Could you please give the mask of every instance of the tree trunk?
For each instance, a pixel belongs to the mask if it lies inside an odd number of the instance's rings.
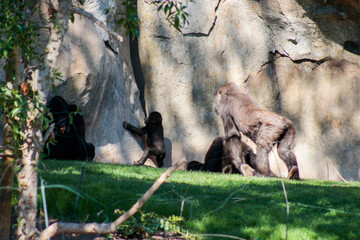
[[[36,224],[37,210],[37,197],[38,175],[36,167],[39,157],[40,150],[39,150],[41,135],[40,131],[31,125],[32,120],[33,120],[37,113],[35,112],[29,113],[28,128],[26,135],[27,136],[26,141],[23,146],[23,155],[21,163],[21,169],[18,175],[19,188],[20,188],[18,208],[19,212],[18,221],[19,219],[19,225],[17,230],[18,240],[24,240],[31,239],[37,232]]]
[[[2,161],[2,169],[0,181],[0,210],[0,239],[9,239],[10,232],[11,218],[11,205],[12,195],[13,179],[15,159],[12,152],[10,147],[12,143],[12,139],[9,133],[10,129],[10,125],[7,125],[4,132],[4,149],[5,147],[4,155]],[[14,77],[18,77],[19,65],[19,50],[16,46],[11,54],[9,54],[5,68],[6,78],[6,82],[13,82]],[[9,123],[7,117],[5,117],[4,122]],[[12,84],[15,86],[17,84]]]
[[[1,208],[0,215],[0,239],[9,239],[11,220],[11,204],[12,194],[13,180],[14,166],[12,163],[14,159],[10,157],[4,157],[2,167],[1,180],[0,187],[1,185],[0,196],[0,210]],[[11,151],[5,151],[5,155],[11,153]],[[5,138],[7,131],[5,129]]]
[[[18,209],[19,213],[18,220],[19,223],[17,231],[17,236],[19,240],[33,239],[38,232],[36,227],[37,207],[37,197],[38,175],[36,168],[42,148],[42,137],[40,125],[34,125],[35,120],[39,113],[32,104],[28,102],[30,110],[28,113],[26,140],[22,147],[22,154],[21,169],[18,175],[19,189],[19,198]],[[54,70],[56,59],[70,15],[66,15],[62,14],[61,10],[66,12],[72,3],[71,1],[45,0],[40,1],[35,1],[38,7],[39,12],[39,16],[33,15],[34,19],[39,22],[40,28],[38,40],[39,46],[38,52],[46,52],[43,62],[40,69],[35,69],[32,73],[31,87],[34,92],[39,92],[41,102],[45,103],[48,91],[51,87],[52,70]],[[56,16],[56,20],[52,19],[52,15]],[[56,26],[61,26],[60,30]]]

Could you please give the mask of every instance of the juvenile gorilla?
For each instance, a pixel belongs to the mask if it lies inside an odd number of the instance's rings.
[[[147,134],[147,146],[144,150],[143,154],[138,161],[134,161],[134,165],[143,165],[149,157],[154,163],[158,167],[163,167],[163,161],[166,155],[166,152],[164,142],[164,135],[162,123],[162,115],[158,112],[151,112],[149,116],[145,121],[145,127],[138,128],[125,121],[124,120],[123,125],[124,129],[128,130],[132,133],[140,137]]]
[[[262,174],[266,176],[275,176],[270,170],[268,155],[273,146],[277,145],[279,156],[284,161],[288,168],[289,172],[287,178],[292,178],[299,179],[299,175],[297,161],[293,151],[295,144],[295,139],[296,131],[292,122],[288,119],[273,112],[261,109],[257,104],[253,102],[251,98],[234,83],[229,83],[219,88],[215,95],[215,111],[222,119],[225,131],[226,137],[228,137],[239,134],[240,131],[257,144],[257,154],[255,162],[255,168]],[[233,162],[240,172],[239,166],[244,162]]]
[[[204,160],[204,164],[194,161],[189,162],[187,166],[187,170],[195,170],[215,172],[230,173],[239,173],[238,169],[233,165],[234,159],[238,158],[243,159],[250,166],[247,170],[245,164],[243,164],[243,174],[248,175],[253,175],[254,171],[250,169],[253,165],[255,159],[255,155],[249,146],[243,142],[242,142],[240,138],[234,136],[229,139],[222,137],[218,137],[213,141],[206,154]]]
[[[204,163],[201,163],[197,161],[192,161],[187,164],[187,170],[196,171],[203,171],[218,172],[222,172],[223,150],[223,137],[219,137],[215,138],[208,150],[205,156]]]
[[[51,100],[48,105],[48,107],[53,116],[54,121],[55,125],[53,133],[55,137],[55,143],[49,143],[47,148],[43,149],[48,159],[71,160],[91,161],[95,155],[95,149],[94,145],[85,141],[85,123],[82,115],[76,113],[77,107],[76,105],[69,105],[63,98],[59,96],[54,96]],[[73,114],[73,118],[72,125],[70,122],[70,114]]]

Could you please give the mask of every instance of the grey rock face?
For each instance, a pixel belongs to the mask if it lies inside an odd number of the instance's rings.
[[[179,31],[172,28],[162,13],[157,12],[156,6],[146,1],[139,1],[139,14],[141,21],[139,45],[140,58],[145,81],[145,101],[147,111],[157,110],[163,113],[165,132],[172,144],[172,162],[182,159],[202,161],[207,149],[215,137],[223,134],[221,121],[214,113],[212,107],[213,97],[218,87],[228,82],[235,82],[248,88],[250,94],[258,104],[264,108],[281,114],[291,119],[297,128],[297,142],[296,153],[299,162],[301,178],[339,179],[339,173],[347,179],[360,179],[359,138],[360,133],[359,88],[360,65],[359,46],[360,29],[358,7],[353,1],[331,3],[309,0],[305,1],[285,0],[273,1],[197,0],[188,4],[189,23]],[[281,176],[287,171],[275,156],[271,168]]]
[[[63,82],[56,82],[57,91],[50,94],[49,98],[56,94],[63,96],[70,103],[74,103],[81,107],[86,123],[86,139],[95,145],[96,149],[95,161],[129,164],[141,156],[141,140],[138,141],[122,128],[122,124],[125,120],[137,125],[142,124],[145,116],[139,100],[139,92],[133,75],[129,57],[129,47],[128,38],[124,37],[123,43],[114,42],[104,30],[95,25],[88,19],[75,15],[74,24],[69,22],[68,29],[63,41],[57,61],[58,70],[62,73]],[[110,16],[104,15],[103,10],[114,2],[110,1],[106,3],[99,1],[93,1],[85,6],[85,10],[91,13],[103,22],[107,22],[109,28],[113,30],[115,26]]]

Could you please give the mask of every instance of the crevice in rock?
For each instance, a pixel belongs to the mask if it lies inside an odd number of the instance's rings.
[[[182,35],[185,37],[209,37],[211,33],[215,27],[217,19],[217,18],[216,14],[214,18],[212,25],[209,30],[208,33],[196,32],[186,33]],[[222,0],[219,0],[215,8],[215,15],[219,7]]]
[[[142,70],[141,65],[141,63],[139,55],[138,40],[137,36],[133,37],[132,35],[129,37],[130,41],[130,54],[131,62],[133,70],[134,77],[140,93],[139,99],[144,113],[146,113],[145,104],[145,99],[144,95],[145,87],[145,81]]]
[[[360,44],[352,41],[345,41],[343,45],[343,47],[345,50],[357,55],[360,55]]]
[[[171,38],[166,36],[156,35],[153,37],[161,40],[170,40]]]
[[[275,57],[270,58],[270,60],[261,65],[261,69],[258,71],[261,72],[263,67],[269,64],[273,63],[278,59],[284,57],[289,58],[293,63],[298,64],[307,63],[305,62],[313,63],[314,65],[313,70],[322,64],[332,59],[330,58],[332,57],[327,57],[317,60],[309,58],[296,59],[292,59],[289,54],[285,53],[287,54],[282,53],[277,50],[273,51],[275,52],[270,52],[268,53]]]
[[[210,29],[209,29],[208,33],[205,34],[205,33],[198,32],[190,33],[183,34],[184,37],[209,37],[214,28],[216,24],[217,16],[215,16],[213,23]]]

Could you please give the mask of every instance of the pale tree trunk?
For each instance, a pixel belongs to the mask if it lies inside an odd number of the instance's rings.
[[[37,117],[39,113],[34,106],[30,106],[31,110],[28,114],[27,128],[26,135],[26,140],[23,145],[22,150],[23,155],[18,176],[19,188],[18,219],[17,238],[20,240],[34,239],[38,232],[36,227],[37,211],[37,199],[38,173],[36,169],[42,146],[42,136],[40,124],[35,125],[34,121]],[[52,70],[55,65],[58,53],[63,37],[63,35],[66,30],[67,23],[69,16],[66,17],[59,12],[61,10],[65,11],[69,8],[68,3],[71,7],[71,1],[66,1],[48,0],[38,1],[39,17],[33,16],[38,22],[40,26],[40,36],[38,40],[40,47],[39,52],[47,52],[40,69],[32,71],[32,79],[29,83],[33,91],[39,93],[42,102],[45,103],[47,95],[51,87]],[[56,15],[57,27],[53,23],[54,20],[49,20]],[[63,4],[60,8],[59,4]]]
[[[14,171],[15,159],[13,155],[13,151],[9,148],[12,144],[12,139],[9,133],[10,129],[10,124],[5,128],[4,135],[4,155],[2,161],[2,168],[0,180],[0,210],[0,239],[9,239],[10,228],[11,222],[11,203],[12,195],[13,179]],[[19,68],[19,50],[16,46],[12,53],[11,52],[7,61],[5,69],[6,77],[6,82],[13,82],[13,78],[18,76]],[[10,123],[8,118],[5,117],[4,121],[6,125],[6,123]],[[17,84],[12,84],[15,86]]]
[[[20,240],[30,239],[36,235],[37,231],[36,225],[37,209],[37,195],[38,177],[36,167],[39,156],[41,149],[39,149],[41,137],[38,125],[37,127],[32,126],[32,122],[38,113],[35,111],[29,113],[29,117],[26,134],[26,141],[23,145],[23,155],[21,163],[21,169],[18,175],[19,189],[20,187],[19,198],[19,202],[18,206],[19,214],[18,219],[20,220],[19,225],[17,230],[17,234]]]

